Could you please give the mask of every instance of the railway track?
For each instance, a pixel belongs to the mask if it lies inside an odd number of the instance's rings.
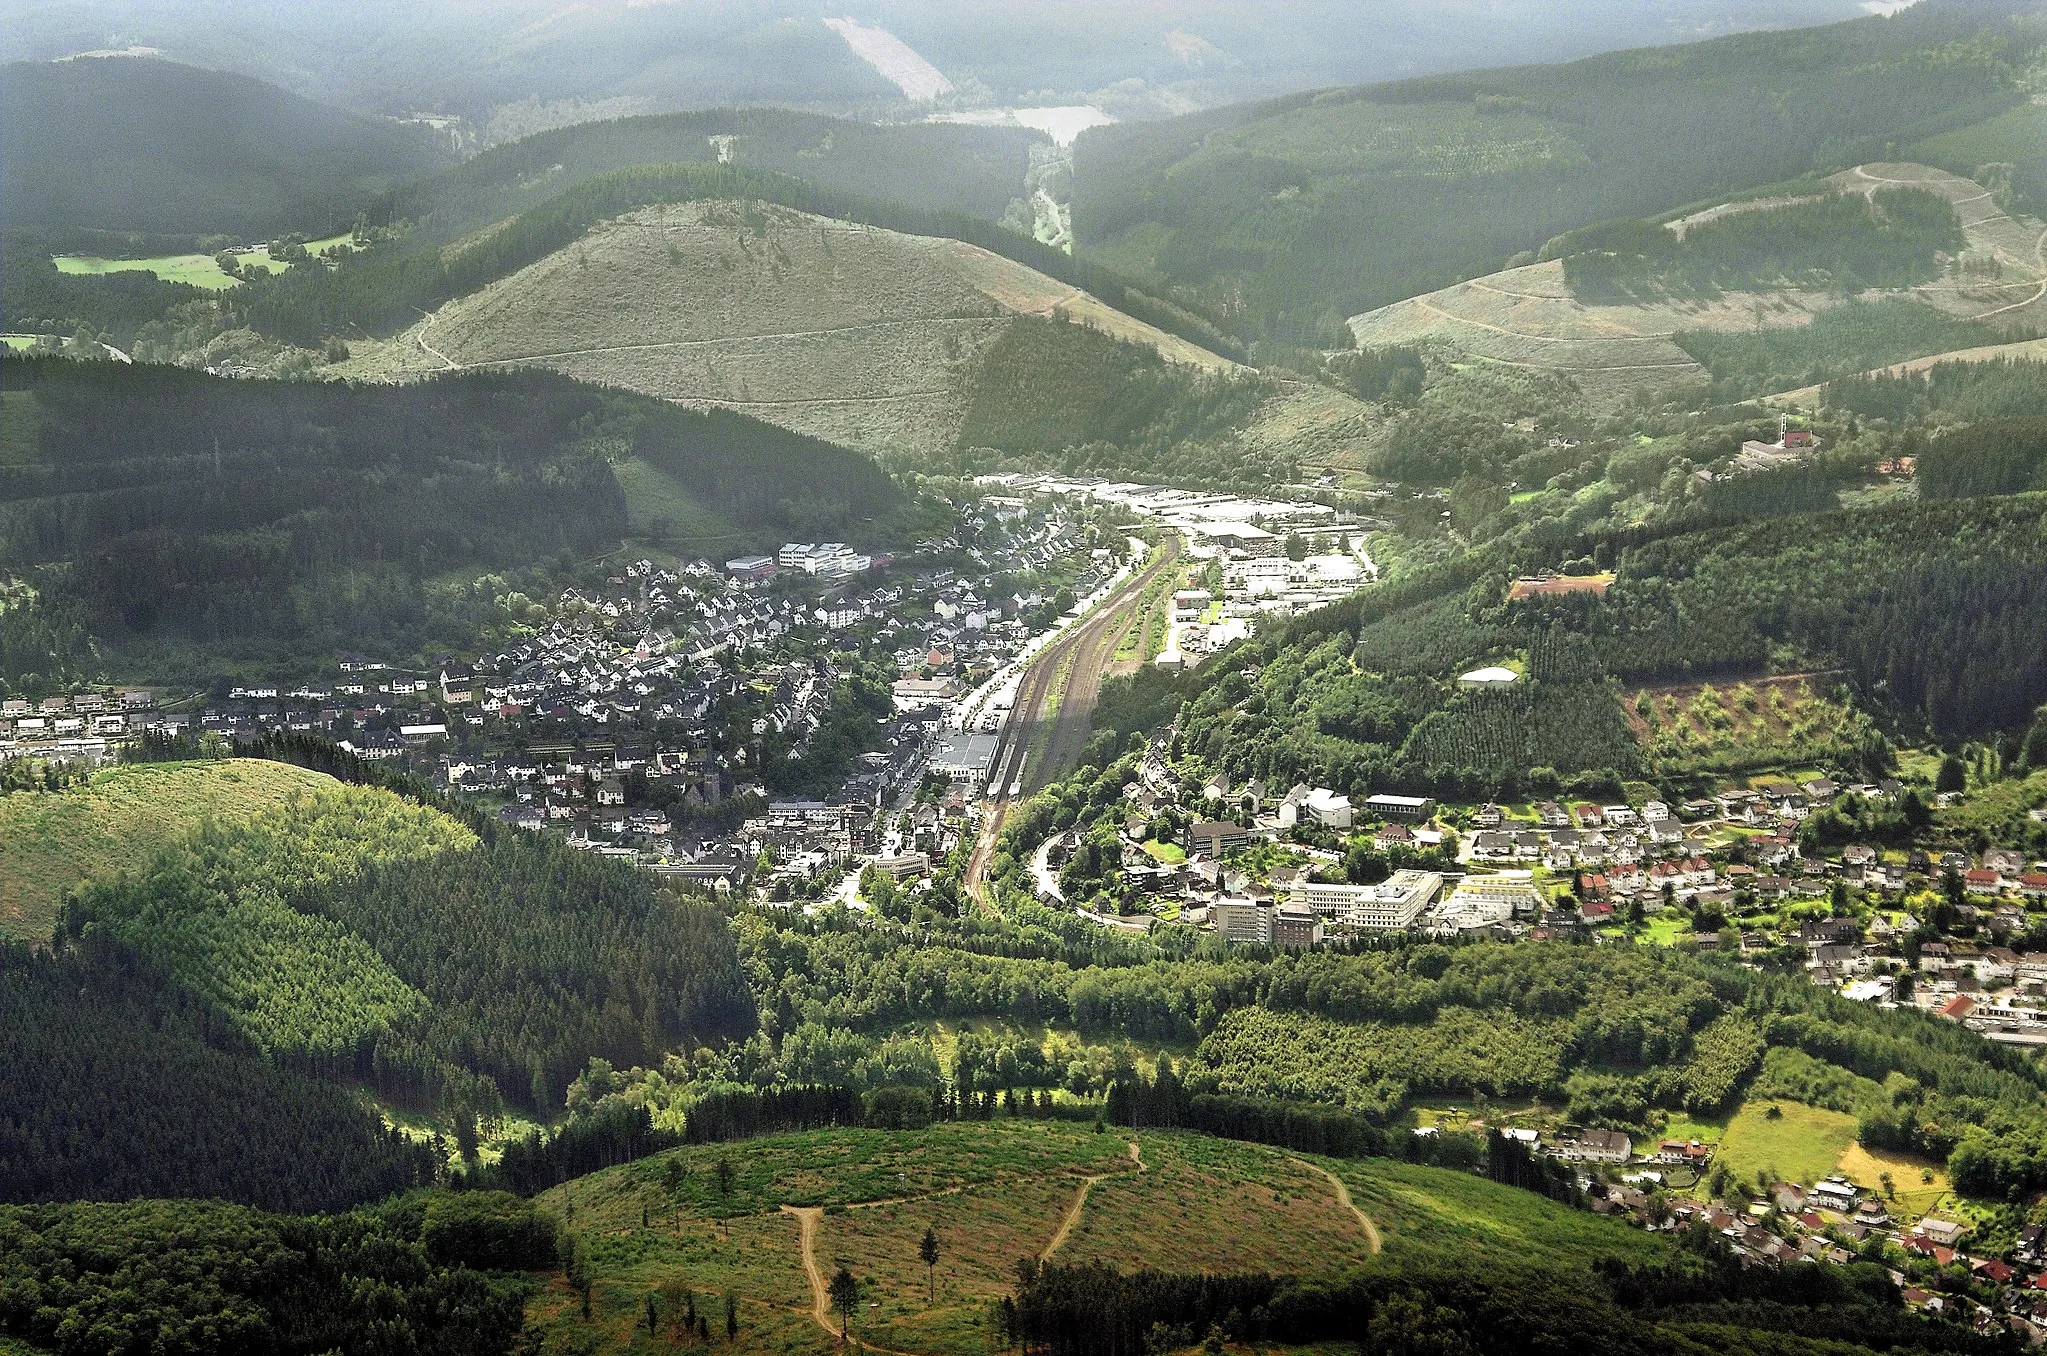
[[[1076,764],[1091,731],[1091,711],[1119,640],[1135,617],[1147,586],[1181,560],[1182,541],[1171,534],[1153,562],[1134,576],[1032,660],[1025,672],[990,766],[982,827],[963,880],[970,898],[982,899],[987,868],[1009,806],[1032,790],[1056,779]]]

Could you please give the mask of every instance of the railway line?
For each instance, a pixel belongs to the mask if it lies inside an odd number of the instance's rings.
[[[1024,673],[990,767],[982,829],[968,864],[964,882],[970,898],[981,899],[986,871],[1009,806],[1071,768],[1077,762],[1091,731],[1091,712],[1118,642],[1135,618],[1147,586],[1181,561],[1182,540],[1170,534],[1155,559],[1034,658]]]

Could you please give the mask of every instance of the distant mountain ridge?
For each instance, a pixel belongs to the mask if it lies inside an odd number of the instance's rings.
[[[1522,265],[1352,316],[1347,325],[1363,348],[1431,341],[1496,364],[1567,376],[1601,407],[1677,382],[1710,376],[1689,333],[1721,333],[1735,339],[1764,330],[1809,328],[1816,317],[1837,315],[1853,301],[1864,308],[1884,302],[1924,307],[1929,321],[1948,320],[1956,337],[1976,332],[1980,344],[1993,343],[2001,332],[2047,324],[2047,268],[2041,222],[2001,209],[1980,184],[1921,164],[1869,164],[1812,185],[1810,203],[1826,192],[1870,194],[1905,186],[1937,194],[1952,205],[1962,232],[1963,250],[1983,271],[1968,274],[1953,257],[1937,276],[1910,287],[1847,290],[1815,284],[1664,293],[1649,288],[1637,295],[1573,284],[1578,255]],[[1709,209],[1685,219],[1694,223],[1779,211],[1788,198]],[[1927,333],[1948,337],[1935,323]],[[1574,249],[1565,236],[1557,250]]]
[[[430,179],[395,188],[379,206],[380,218],[412,222],[437,239],[450,240],[536,206],[592,177],[640,165],[724,165],[803,178],[825,189],[895,202],[926,211],[962,213],[995,221],[1022,193],[1033,146],[1047,143],[1043,134],[1021,127],[991,127],[946,123],[877,124],[777,108],[745,107],[579,123],[494,147]]]
[[[1073,218],[1078,249],[1167,297],[1196,307],[1231,307],[1241,335],[1337,344],[1343,318],[1477,275],[1561,232],[1607,219],[1661,212],[1807,174],[1896,157],[1894,146],[1980,122],[2022,104],[2042,47],[2038,0],[1926,0],[1898,14],[1785,33],[1737,35],[1684,46],[1611,53],[1564,65],[1493,70],[1315,92],[1153,123],[1091,128],[1076,143]]]
[[[50,63],[14,63],[0,70],[0,158],[8,168],[0,199],[0,225],[9,231],[82,232],[259,240],[295,230],[317,238],[347,228],[357,213],[397,184],[443,166],[452,158],[415,130],[327,108],[251,78],[147,57],[112,56]]]

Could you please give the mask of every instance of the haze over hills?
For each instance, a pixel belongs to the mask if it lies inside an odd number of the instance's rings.
[[[1471,8],[1400,1],[1376,5],[1363,24],[1354,6],[1323,0],[1290,0],[1254,15],[1221,0],[1180,0],[1131,8],[1044,0],[1015,4],[877,0],[835,32],[839,9],[805,3],[581,4],[520,0],[486,6],[373,0],[327,15],[272,1],[23,0],[11,7],[0,56],[41,60],[102,48],[152,47],[175,59],[240,71],[331,104],[392,116],[434,112],[442,128],[470,144],[492,144],[571,121],[736,104],[772,104],[870,116],[915,117],[933,111],[1093,103],[1117,117],[1148,117],[1306,88],[1515,61],[1564,59],[1607,48],[1689,40],[1718,33],[1829,22],[1863,12],[1856,0],[1674,0],[1558,6],[1527,0]],[[926,72],[906,86],[856,52],[842,33],[886,33]]]
[[[271,238],[291,230],[321,238],[347,229],[364,206],[397,184],[445,165],[452,157],[417,131],[327,108],[253,79],[155,59],[110,57],[53,63],[12,63],[0,75],[0,152],[9,168],[0,202],[0,228],[58,233],[194,237],[220,235],[236,242]]]
[[[1027,129],[943,124],[884,125],[769,108],[747,107],[583,123],[485,150],[448,171],[392,192],[377,208],[380,217],[413,223],[440,240],[450,241],[555,197],[589,178],[637,165],[690,163],[731,165],[794,176],[837,191],[929,211],[963,213],[995,222],[1023,195],[1034,148],[1048,145],[1045,136]]]
[[[1816,171],[1824,175],[1886,156],[1886,147],[1979,121],[2024,104],[2039,42],[2024,5],[1927,2],[1894,15],[1780,35],[1738,35],[1676,48],[1593,57],[1570,65],[1519,68],[1338,90],[1087,132],[1076,144],[1073,207],[1077,248],[1188,304],[1230,307],[1244,332],[1328,344],[1345,317],[1482,273],[1564,231],[1604,219],[1661,213]]]
[[[426,0],[308,8],[270,0],[14,0],[0,52],[156,45],[278,83],[127,56],[23,66],[45,95],[8,90],[0,394],[0,1356],[990,1356],[2018,1356],[2047,1342],[2047,757],[2047,102],[2047,0],[1255,3],[881,0],[850,14],[771,0]],[[1703,39],[1543,66],[1473,67],[1650,40]]]

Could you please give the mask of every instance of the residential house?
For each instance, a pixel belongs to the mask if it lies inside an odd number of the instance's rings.
[[[1569,1161],[1621,1164],[1628,1162],[1632,1155],[1632,1143],[1627,1135],[1618,1131],[1602,1129],[1575,1130],[1567,1128],[1556,1140],[1553,1151],[1555,1157]]]

